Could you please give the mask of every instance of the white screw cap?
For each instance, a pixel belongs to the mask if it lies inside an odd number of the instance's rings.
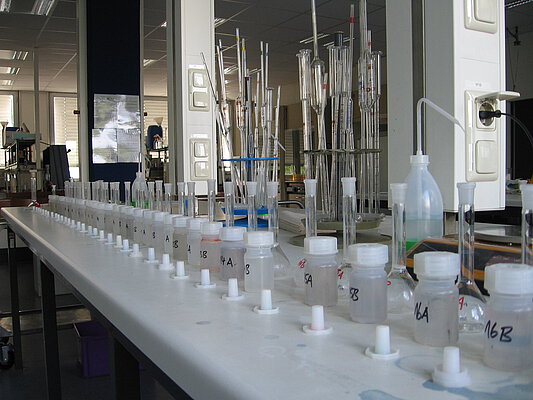
[[[227,294],[223,295],[222,299],[230,301],[239,300],[243,298],[244,296],[239,294],[238,284],[238,280],[235,278],[232,278],[228,279],[228,290]]]
[[[87,234],[90,236],[94,235],[93,234],[93,227],[90,225],[89,225],[87,230]]]
[[[308,237],[304,239],[304,253],[311,255],[332,255],[337,253],[337,238],[333,237],[323,236],[316,236],[312,237]]]
[[[226,241],[243,241],[245,232],[246,232],[246,227],[234,226],[232,227],[223,227],[220,231],[220,236],[221,240]]]
[[[422,276],[427,276],[453,279],[460,273],[460,262],[459,255],[455,253],[439,251],[433,252],[423,252],[414,255],[414,270],[417,275]]]
[[[324,320],[324,307],[321,305],[312,305],[312,317],[310,325],[304,325],[303,330],[306,334],[313,335],[324,335],[329,334],[334,330],[330,327],[326,327]]]
[[[191,217],[183,216],[178,216],[173,219],[173,226],[176,228],[183,228],[187,227],[187,223],[190,218]]]
[[[210,278],[210,273],[209,269],[201,269],[201,282],[196,284],[197,289],[198,288],[213,288],[217,285],[215,283],[211,283]]]
[[[368,357],[379,360],[391,360],[395,359],[399,357],[399,350],[391,350],[390,345],[390,333],[389,326],[385,325],[377,325],[375,333],[375,344],[374,348],[367,348],[365,353]]]
[[[460,354],[459,348],[454,346],[449,346],[444,348],[443,353],[443,363],[435,367],[433,374],[433,382],[441,386],[455,388],[467,386],[470,384],[470,377],[467,369],[461,367]]]
[[[200,227],[200,231],[202,235],[219,235],[221,228],[222,230],[223,224],[220,222],[203,222]]]
[[[209,218],[189,218],[187,222],[187,226],[189,230],[198,231],[200,231],[202,223],[210,221],[207,219]]]
[[[528,295],[533,294],[533,269],[530,265],[522,264],[508,264],[502,263],[500,264],[494,264],[485,268],[485,288],[492,294],[496,293],[508,295]]]
[[[274,242],[274,237],[273,232],[269,231],[252,231],[250,232],[246,232],[244,236],[245,244],[248,247],[262,247],[273,246]]]
[[[276,314],[280,311],[278,307],[273,308],[272,303],[271,290],[269,289],[264,289],[262,290],[261,291],[261,297],[260,306],[255,306],[253,310],[255,313],[262,314]]]
[[[388,261],[388,247],[382,244],[368,243],[363,243],[359,244],[353,244],[348,247],[348,260],[351,264],[363,267],[369,267],[385,265]]]
[[[99,238],[99,234],[98,229],[99,228],[95,227],[93,229],[93,237],[97,238],[98,236]]]

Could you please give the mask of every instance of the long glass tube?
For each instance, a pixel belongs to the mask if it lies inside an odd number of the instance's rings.
[[[267,182],[267,194],[268,220],[268,230],[274,233],[274,243],[278,243],[279,223],[278,202],[277,198],[278,192],[278,182]]]
[[[460,278],[457,284],[459,291],[459,330],[462,332],[481,332],[484,328],[484,319],[485,299],[478,287],[474,278],[474,191],[476,184],[472,182],[467,183],[458,183],[457,186],[459,194],[458,237],[458,251],[461,262],[461,271]]]
[[[214,222],[215,221],[215,217],[216,195],[216,180],[214,179],[209,179],[207,180],[208,192],[208,218],[210,222]]]
[[[161,211],[162,211],[163,199],[163,182],[162,180],[159,180],[155,181],[156,186],[155,195],[155,199],[154,206],[156,210]]]
[[[388,312],[392,314],[400,314],[412,312],[414,306],[413,299],[415,284],[413,279],[407,270],[406,265],[405,201],[407,184],[403,183],[394,183],[390,185],[392,202],[392,217],[393,221],[391,251],[391,269],[387,277],[387,288]]]
[[[187,216],[194,218],[196,215],[196,205],[195,186],[195,182],[187,182]]]
[[[521,263],[529,265],[533,265],[533,185],[529,184],[524,184],[520,186],[522,197],[522,258]]]
[[[177,182],[177,193],[178,211],[178,215],[186,215],[186,211],[185,190],[185,183],[183,182]]]
[[[148,193],[147,191],[148,199],[147,197],[148,206],[147,208],[151,210],[155,210],[155,182],[151,181],[149,182],[147,182],[148,188]]]
[[[31,194],[31,201],[29,205],[30,206],[38,206],[37,197],[37,180],[36,176],[37,172],[36,170],[30,170],[30,174]]]
[[[300,96],[302,103],[302,107],[304,150],[305,177],[312,179],[314,175],[312,160],[312,156],[308,151],[312,150],[312,136],[311,113],[310,103],[311,93],[311,81],[310,60],[311,50],[307,49],[301,49],[297,55],[299,63],[299,74]]]
[[[357,210],[356,187],[356,177],[344,177],[341,178],[343,193],[343,200],[342,198],[343,206],[343,262],[347,262],[348,258],[348,247],[351,245],[356,243],[356,230]]]
[[[234,226],[234,189],[233,182],[224,182],[225,209],[226,227]]]
[[[246,184],[247,193],[248,227],[248,231],[255,231],[258,229],[257,220],[256,193],[257,195],[257,182],[249,181]]]
[[[316,197],[317,179],[304,179],[305,191],[305,204],[306,226],[306,237],[317,236],[317,204]]]
[[[172,211],[172,202],[171,183],[165,183],[164,186],[164,199],[163,204],[162,211],[169,213],[173,212]]]
[[[130,206],[131,204],[131,183],[130,181],[126,181],[124,182],[125,192],[125,205]]]

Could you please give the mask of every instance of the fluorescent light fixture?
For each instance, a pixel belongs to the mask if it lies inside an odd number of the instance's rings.
[[[304,44],[308,44],[313,42],[313,36],[310,36],[310,37],[300,40],[300,42],[298,43]],[[321,32],[323,33],[317,33],[317,39],[319,40],[326,37],[330,36],[330,34]]]
[[[39,15],[48,16],[56,0],[36,0],[32,9],[31,13],[35,15]]]
[[[28,54],[28,52],[26,51],[14,51],[12,57],[12,59],[17,60],[24,60],[27,58]]]
[[[0,80],[0,86],[12,86],[13,84],[13,80]]]
[[[143,67],[145,67],[145,68],[157,62],[157,60],[153,59],[143,59]]]
[[[19,67],[9,67],[9,71],[8,73],[13,75],[17,75],[19,73],[20,69]]]
[[[517,1],[513,1],[506,4],[504,8],[509,9],[524,5],[531,3],[533,0],[515,0]]]
[[[10,10],[11,4],[11,0],[0,0],[0,12],[8,13]]]
[[[11,69],[11,67],[0,67],[0,73],[3,74],[9,74]]]
[[[224,18],[215,18],[214,21],[214,27],[216,28],[220,26],[228,21],[228,19]]]
[[[224,74],[229,74],[237,70],[238,68],[238,66],[236,65],[232,65],[226,68],[224,68]]]
[[[167,27],[167,21],[164,21],[160,26],[160,27],[165,28]]]

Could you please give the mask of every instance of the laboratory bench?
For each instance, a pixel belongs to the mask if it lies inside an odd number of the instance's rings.
[[[301,327],[311,321],[311,308],[303,304],[303,289],[294,287],[291,279],[278,279],[272,295],[274,305],[281,310],[275,315],[258,315],[251,310],[259,303],[259,294],[247,293],[241,301],[225,301],[220,298],[227,291],[227,284],[212,278],[218,284],[212,289],[198,289],[193,284],[199,280],[199,271],[191,271],[189,280],[169,279],[169,273],[139,259],[130,258],[116,249],[27,208],[3,208],[1,212],[12,231],[41,258],[43,316],[48,398],[61,399],[53,277],[57,276],[71,287],[76,295],[109,330],[112,338],[112,363],[117,399],[139,399],[139,360],[176,398],[213,399],[353,399],[373,400],[394,399],[530,399],[533,392],[533,369],[514,373],[497,371],[482,364],[482,334],[461,334],[458,345],[461,349],[463,366],[471,373],[471,386],[455,389],[441,387],[430,381],[434,366],[442,362],[442,349],[414,343],[412,315],[390,316],[386,322],[391,328],[391,347],[400,351],[400,357],[393,361],[379,361],[365,357],[365,348],[373,346],[375,325],[354,323],[350,320],[348,298],[342,296],[338,305],[326,310],[326,325],[333,328],[331,335],[311,336],[304,333]],[[291,233],[280,232],[281,247],[294,266],[302,255],[302,249],[287,243]],[[11,271],[17,271],[10,254]]]

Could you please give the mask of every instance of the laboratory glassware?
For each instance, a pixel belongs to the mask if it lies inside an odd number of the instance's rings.
[[[299,76],[300,98],[302,105],[303,133],[304,157],[305,177],[312,180],[314,174],[313,167],[312,156],[310,152],[313,148],[312,141],[312,133],[311,110],[310,104],[311,96],[311,75],[310,64],[311,50],[307,49],[301,49],[297,55],[299,66]]]
[[[234,194],[234,187],[233,182],[224,182],[224,193],[225,205],[224,203],[225,209],[225,226],[228,227],[234,226],[234,207],[235,203]]]
[[[178,209],[177,211],[178,215],[186,216],[186,210],[185,189],[185,183],[183,182],[177,182],[177,205]]]
[[[195,182],[187,182],[187,216],[194,218],[196,215],[196,205],[195,186]]]
[[[274,272],[276,277],[283,277],[287,276],[290,262],[280,245],[278,238],[279,228],[279,221],[278,198],[277,200],[279,183],[277,182],[267,182],[267,197],[268,219],[268,230],[274,233],[274,245],[272,250],[274,258]]]
[[[40,206],[37,200],[37,170],[30,170],[30,176],[31,196],[31,200],[29,205],[27,206],[30,207],[35,206],[39,207]]]
[[[248,231],[256,231],[258,227],[257,214],[256,193],[257,195],[257,182],[249,181],[247,183],[246,181],[247,199],[246,197],[247,203],[248,225]]]
[[[208,218],[210,222],[214,222],[215,220],[215,215],[216,209],[215,211],[216,203],[216,180],[214,179],[209,179],[207,180],[208,192]]]
[[[124,204],[128,206],[130,206],[132,205],[131,198],[131,183],[130,181],[126,181],[124,182],[125,192],[125,200]]]
[[[485,268],[485,287],[490,295],[486,308],[486,322],[483,335],[483,360],[485,364],[493,368],[509,371],[521,371],[533,366],[533,330],[531,325],[533,320],[533,304],[531,300],[533,295],[533,269],[530,265],[520,264],[493,264]]]
[[[388,261],[388,247],[382,244],[365,243],[361,244],[354,244],[349,246],[349,261],[352,266],[352,271],[350,277],[350,287],[349,291],[350,301],[350,316],[353,321],[361,323],[379,323],[384,321],[387,317],[387,303],[386,280],[385,265]]]
[[[164,186],[164,199],[163,204],[162,211],[169,213],[173,212],[172,211],[172,197],[171,188],[172,184],[170,183],[165,183]]]
[[[336,260],[337,248],[337,240],[335,237],[321,236],[307,237],[304,240],[304,253],[306,258],[304,279],[305,289],[305,304],[310,305],[335,306],[338,300],[337,277],[337,269],[338,265]]]
[[[414,270],[419,281],[414,293],[414,318],[415,322],[414,337],[417,342],[426,345],[441,347],[455,345],[458,340],[458,289],[454,282],[460,270],[460,259],[458,254],[447,252],[434,251],[414,254]]]
[[[392,224],[391,257],[391,269],[387,277],[387,309],[390,314],[398,314],[409,313],[413,311],[415,282],[407,270],[406,263],[406,244],[405,221],[405,203],[407,184],[403,183],[394,183],[390,185],[391,190],[392,208]]]
[[[317,185],[317,179],[304,179],[305,193],[305,206],[306,226],[305,224],[306,232],[306,237],[317,236],[317,203],[316,199]]]
[[[476,185],[473,181],[466,183],[457,183],[459,199],[458,222],[458,252],[461,262],[460,276],[457,284],[459,291],[459,332],[481,332],[484,327],[484,317],[486,300],[475,282],[474,273],[474,252],[475,248],[474,237],[474,192]]]
[[[349,246],[356,243],[357,204],[356,189],[356,177],[343,177],[341,179],[343,195],[342,201],[343,205],[342,213],[343,223],[343,253],[342,262],[338,270],[338,289],[342,292],[347,292],[349,288],[349,278],[351,266],[348,260],[348,250]]]
[[[529,184],[523,184],[520,186],[522,201],[522,220],[521,224],[522,234],[522,256],[521,263],[533,266],[533,185]]]
[[[274,243],[274,236],[272,232],[268,231],[250,231],[245,234],[245,240],[246,252],[244,258],[245,267],[244,278],[244,290],[248,292],[259,292],[264,289],[273,289],[274,283],[273,257],[271,249]]]

